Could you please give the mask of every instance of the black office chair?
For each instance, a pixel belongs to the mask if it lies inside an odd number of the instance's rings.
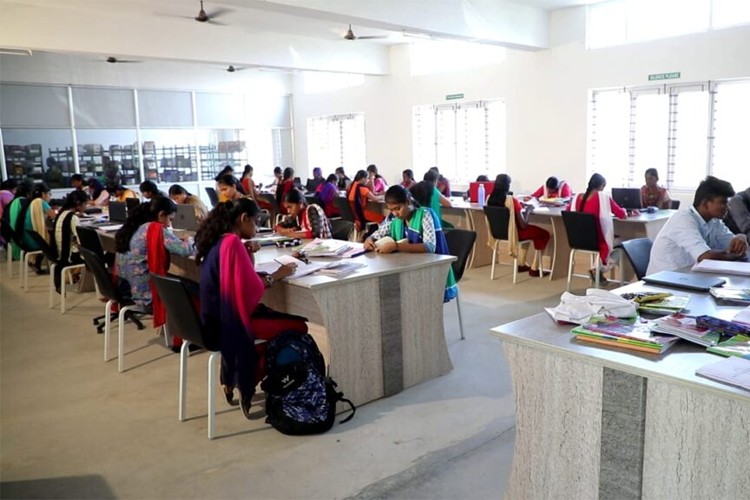
[[[648,238],[639,238],[621,242],[617,247],[621,248],[634,270],[637,279],[641,280],[646,274],[650,259],[650,254],[652,246],[652,241]]]
[[[469,256],[473,249],[476,238],[476,232],[462,229],[453,229],[445,233],[446,239],[450,254],[458,258],[452,264],[452,268],[457,285],[457,292],[456,300],[461,340],[465,339],[462,318],[460,299],[460,292],[458,285],[463,275]]]
[[[589,254],[595,261],[595,277],[594,275],[595,288],[599,288],[601,261],[599,251],[599,245],[597,233],[597,222],[596,217],[592,214],[583,212],[567,211],[561,211],[570,249],[567,283],[566,290],[569,291],[572,277],[590,278],[589,274],[584,275],[573,273],[575,252],[581,252]],[[618,249],[612,249],[612,258],[619,258],[619,253]]]
[[[187,365],[190,349],[190,343],[211,353],[208,362],[208,438],[213,439],[215,435],[215,389],[219,382],[216,378],[217,367],[221,358],[221,350],[220,332],[209,332],[203,328],[192,301],[190,294],[181,280],[176,278],[151,274],[151,279],[165,307],[167,315],[167,324],[169,329],[178,332],[183,341],[180,353],[179,387],[178,408],[178,420],[183,422],[186,418]]]
[[[306,201],[308,205],[317,205],[321,207],[321,208],[325,208],[319,197],[317,195],[313,194],[314,195],[305,195]]]
[[[51,310],[54,306],[54,296],[56,291],[60,293],[61,297],[61,314],[66,313],[66,286],[68,279],[73,282],[73,270],[85,268],[85,264],[72,264],[61,261],[56,251],[36,232],[27,230],[28,235],[42,251],[49,261],[50,265],[49,283],[48,287],[49,301],[49,307]]]
[[[219,198],[217,193],[215,189],[211,187],[205,187],[205,190],[209,197],[209,199],[211,203],[214,208],[219,204]]]
[[[671,200],[670,207],[670,209],[674,209],[675,210],[679,209],[680,205],[680,200]]]
[[[271,207],[269,222],[271,221],[273,222],[268,227],[272,227],[280,222],[282,215],[278,204],[276,199],[274,195],[267,193],[262,193],[258,195],[258,199],[263,201]]]
[[[509,209],[505,207],[489,206],[485,206],[484,210],[490,233],[494,240],[491,271],[491,280],[494,280],[495,268],[500,241],[508,241],[509,235],[509,226],[511,214]],[[533,240],[520,240],[519,238],[515,249],[511,249],[513,260],[513,284],[517,283],[518,265],[518,253],[525,244],[530,250]],[[540,277],[544,278],[543,265],[543,252],[540,256],[539,250],[535,250],[536,254],[534,259],[538,259],[540,267]]]
[[[105,307],[104,346],[104,360],[109,362],[109,345],[110,323],[115,314],[111,314],[112,305],[117,304],[119,312],[117,316],[118,322],[118,371],[122,372],[122,360],[124,323],[130,319],[137,327],[139,331],[145,328],[137,317],[137,314],[143,315],[148,313],[139,308],[130,298],[126,297],[122,290],[114,283],[111,274],[106,270],[103,260],[93,252],[86,248],[80,246],[79,250],[88,270],[94,275],[99,294],[107,300]]]
[[[332,232],[332,238],[339,240],[347,241],[350,239],[352,231],[354,230],[354,224],[353,222],[341,219],[335,219],[330,221]]]
[[[103,248],[98,232],[92,228],[79,225],[76,229],[78,237],[79,248],[85,248],[97,255],[104,263],[108,273],[111,277],[111,270],[114,266],[115,257],[115,253],[106,252]],[[105,315],[92,318],[92,322],[97,329],[97,333],[103,333],[105,326]],[[110,315],[110,320],[116,318],[118,314],[114,313]]]

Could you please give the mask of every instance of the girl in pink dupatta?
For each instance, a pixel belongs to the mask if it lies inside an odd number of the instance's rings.
[[[614,243],[614,231],[612,214],[620,219],[627,219],[627,212],[609,197],[608,193],[603,192],[606,185],[606,179],[601,175],[596,173],[590,178],[586,192],[576,196],[570,206],[570,211],[578,211],[592,214],[598,218],[597,237],[599,244],[599,252],[602,265],[600,269],[600,282],[606,283],[607,281],[603,274],[611,269],[615,263],[611,256]],[[593,280],[595,271],[591,269],[590,273]]]
[[[277,271],[262,278],[255,272],[252,255],[260,247],[250,243],[244,244],[242,240],[253,238],[256,232],[256,220],[260,212],[255,202],[250,199],[242,198],[221,203],[211,212],[196,234],[197,260],[201,265],[200,297],[201,301],[201,320],[207,331],[221,336],[222,367],[221,380],[227,402],[232,402],[234,386],[240,389],[240,403],[245,417],[250,418],[249,410],[256,383],[257,356],[254,343],[256,335],[252,328],[251,315],[261,301],[264,290],[295,271],[294,265],[283,265]]]

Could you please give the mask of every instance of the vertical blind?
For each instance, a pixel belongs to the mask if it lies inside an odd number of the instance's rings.
[[[358,114],[337,115],[309,118],[307,123],[308,133],[308,162],[310,170],[316,167],[322,168],[324,172],[329,172],[338,167],[342,166],[351,171],[365,168],[366,162],[365,120],[364,114]]]
[[[745,190],[750,184],[750,169],[744,167],[750,163],[750,137],[747,132],[750,128],[750,80],[709,82],[668,86],[663,85],[645,88],[598,90],[592,92],[588,134],[588,174],[599,173],[605,176],[610,186],[639,186],[643,184],[643,173],[648,168],[656,168],[660,174],[662,184],[673,189],[693,190],[706,175],[714,175],[730,182],[736,190]]]
[[[418,106],[413,109],[412,131],[413,135],[413,168],[422,173],[433,166],[437,166],[442,174],[457,183],[467,183],[474,180],[479,175],[494,175],[505,170],[505,103],[501,100],[488,100],[450,104]]]

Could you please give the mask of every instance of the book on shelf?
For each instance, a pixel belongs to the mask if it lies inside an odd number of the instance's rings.
[[[716,287],[712,287],[709,291],[712,296],[718,300],[723,301],[741,304],[750,304],[750,289],[739,289]]]
[[[723,261],[717,260],[705,259],[695,264],[692,268],[693,271],[704,272],[718,274],[729,274],[745,276],[750,276],[750,262],[736,261]]]
[[[733,356],[750,359],[750,336],[744,335],[737,335],[727,340],[719,343],[715,346],[712,346],[707,349],[710,352],[724,356]]]
[[[702,366],[695,371],[697,375],[716,381],[742,388],[746,390],[750,391],[750,359],[733,357],[725,359]]]
[[[590,322],[576,327],[571,330],[578,340],[619,347],[658,354],[665,352],[675,344],[678,338],[672,336],[653,333],[649,322],[638,319],[620,319],[612,317],[595,317]]]
[[[716,345],[720,340],[721,334],[706,328],[698,326],[695,319],[697,318],[678,313],[672,315],[659,318],[654,320],[652,328],[653,332],[676,336],[694,343],[707,347]]]

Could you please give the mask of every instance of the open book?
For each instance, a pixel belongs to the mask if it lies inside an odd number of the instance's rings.
[[[270,274],[275,272],[280,268],[282,264],[296,264],[297,268],[295,273],[284,279],[289,280],[301,277],[310,274],[326,267],[331,263],[327,262],[305,262],[295,258],[290,255],[282,255],[271,261],[264,262],[256,265],[255,267],[256,271]]]
[[[750,360],[737,357],[731,357],[701,367],[696,370],[696,374],[719,382],[739,387],[744,389],[750,391]]]

